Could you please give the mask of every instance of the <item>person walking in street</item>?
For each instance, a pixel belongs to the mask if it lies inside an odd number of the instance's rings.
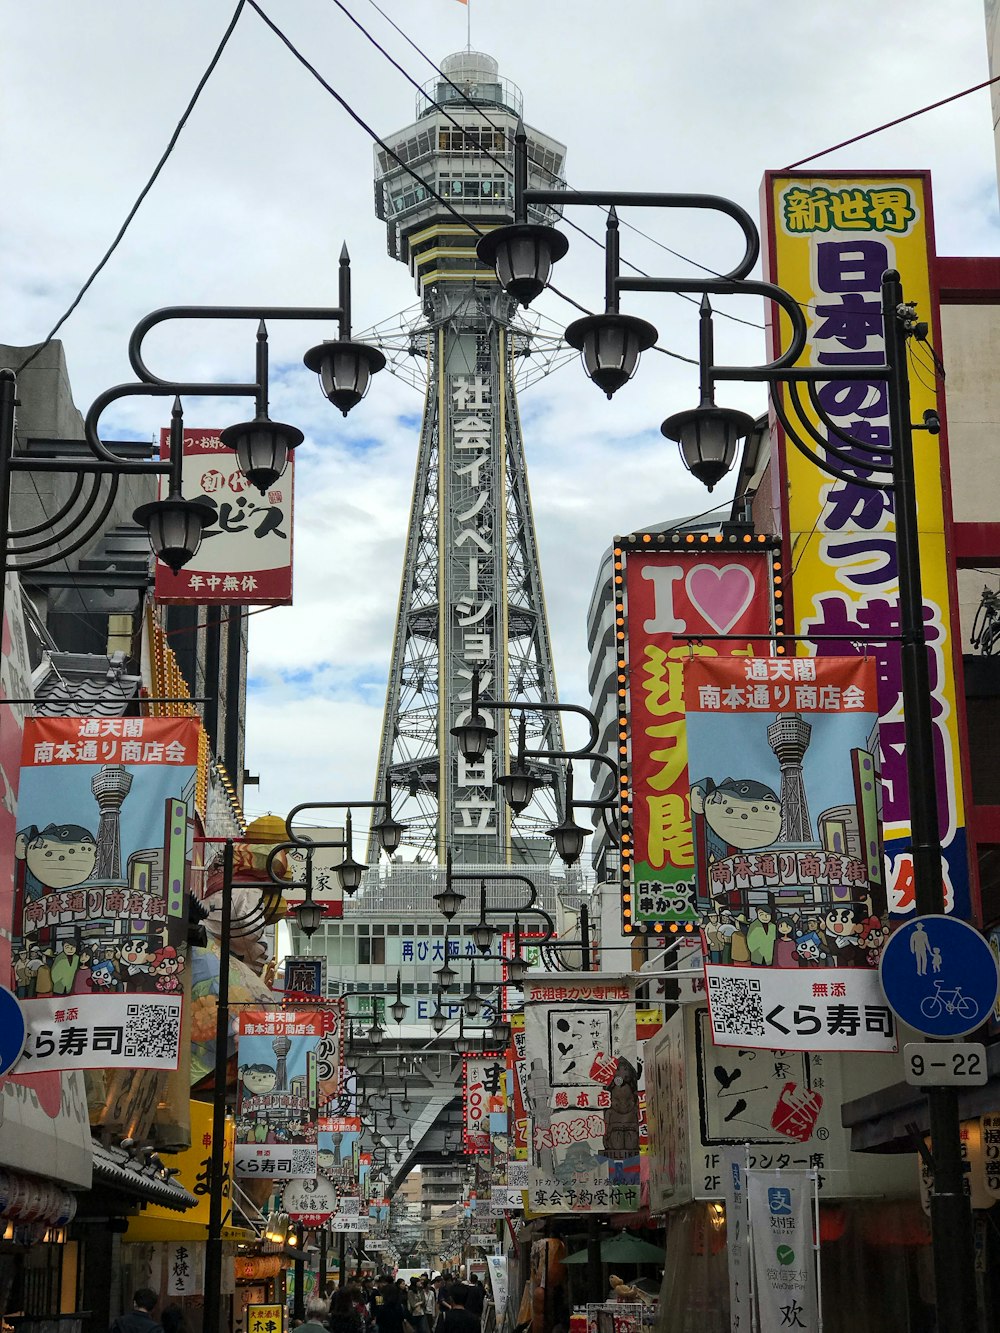
[[[416,1333],[430,1333],[427,1296],[423,1282],[418,1276],[414,1275],[410,1281],[410,1286],[406,1296],[407,1314],[408,1321]]]
[[[149,1288],[140,1288],[135,1291],[133,1298],[133,1307],[130,1312],[115,1319],[111,1325],[110,1333],[163,1333],[161,1325],[153,1319],[151,1313],[158,1302],[158,1294]]]
[[[291,1333],[327,1333],[326,1319],[328,1314],[328,1307],[326,1301],[318,1297],[311,1297],[306,1306],[306,1320],[293,1329]]]

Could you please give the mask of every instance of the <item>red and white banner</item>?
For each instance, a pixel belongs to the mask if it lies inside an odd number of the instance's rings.
[[[475,1056],[463,1055],[463,1141],[466,1154],[488,1154],[491,1149],[491,1135],[490,1116],[496,1114],[506,1115],[507,1106],[505,1088],[505,1052],[493,1052]]]
[[[183,492],[187,499],[206,501],[215,508],[215,519],[204,532],[198,554],[177,574],[157,560],[155,574],[155,598],[160,603],[251,605],[289,604],[292,600],[293,458],[290,454],[286,471],[263,496],[239,471],[235,452],[222,444],[217,431],[187,428],[184,432]],[[169,459],[169,430],[161,430],[160,457]],[[168,478],[161,478],[160,499],[166,496]]]

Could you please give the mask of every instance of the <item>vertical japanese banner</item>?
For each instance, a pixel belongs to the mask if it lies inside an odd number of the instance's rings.
[[[720,1044],[781,1049],[895,1049],[894,1025],[875,973],[888,928],[879,830],[874,751],[878,735],[875,664],[872,658],[701,658],[685,666],[684,681],[697,869],[707,907],[703,928],[707,988],[714,1040]]]
[[[290,604],[292,600],[292,508],[294,461],[290,453],[286,472],[262,495],[239,471],[235,452],[223,445],[216,430],[185,429],[182,479],[185,497],[210,503],[216,513],[212,523],[205,529],[199,551],[177,574],[157,560],[154,589],[156,601],[163,603],[254,605]],[[169,459],[169,429],[162,429],[160,445],[160,459]],[[160,499],[166,496],[168,480],[165,476],[160,482]]]
[[[726,1234],[730,1303],[730,1333],[747,1333],[752,1324],[749,1235],[746,1179],[746,1149],[730,1149],[722,1153],[723,1196],[725,1207]]]
[[[503,1052],[487,1052],[480,1055],[462,1055],[463,1141],[465,1152],[473,1155],[490,1154],[492,1139],[491,1117],[495,1115],[506,1117],[505,1058]]]
[[[167,1295],[171,1297],[204,1295],[205,1241],[184,1241],[168,1241],[166,1245],[167,1287]]]
[[[529,1205],[533,1212],[631,1212],[640,1205],[640,1104],[633,987],[627,980],[591,980],[584,974],[560,977],[557,983],[526,981],[525,1028],[526,1087],[530,1114],[528,1185]]]
[[[30,1034],[21,1069],[26,1074],[48,1069],[129,1067],[175,1069],[178,1063],[187,930],[190,847],[189,819],[194,795],[201,723],[193,719],[138,718],[27,719],[24,729],[17,836],[14,840],[15,878],[13,926],[14,980],[24,998]]]
[[[236,1178],[315,1178],[317,1174],[317,1114],[318,1104],[317,1059],[325,1028],[325,1016],[322,1011],[294,1006],[243,1010],[239,1019],[237,1127],[235,1157]]]
[[[818,1254],[813,1245],[813,1212],[816,1176],[809,1171],[748,1170],[744,1172],[747,1193],[755,1295],[758,1309],[758,1326],[763,1330],[792,1328],[819,1333],[821,1326],[818,1304],[817,1279]]]
[[[780,561],[762,538],[735,548],[721,548],[722,536],[693,545],[693,535],[652,533],[633,546],[621,542],[615,553],[615,606],[624,629],[619,630],[621,731],[631,730],[628,784],[623,790],[622,815],[632,821],[632,860],[626,847],[622,855],[623,920],[625,931],[659,932],[697,923],[703,904],[698,898],[690,808],[682,666],[690,657],[766,653],[773,609],[780,616],[781,592]]]
[[[768,241],[768,277],[790,292],[802,308],[809,328],[804,364],[830,368],[830,380],[818,386],[817,399],[837,427],[874,448],[890,448],[886,383],[837,380],[837,369],[885,362],[879,283],[887,268],[900,271],[905,298],[917,304],[917,318],[931,322],[936,345],[936,311],[931,305],[930,264],[933,246],[929,176],[836,173],[824,177],[768,173],[762,190]],[[796,635],[846,636],[844,643],[817,642],[816,653],[872,652],[878,664],[881,778],[889,908],[893,915],[912,913],[914,902],[901,686],[898,598],[898,567],[892,494],[832,478],[802,456],[776,425],[782,447],[777,452],[775,504],[780,508],[788,549],[796,551],[790,590]],[[956,687],[956,605],[949,559],[951,526],[946,437],[923,434],[915,439],[914,460],[922,583],[930,661],[936,775],[947,909],[968,918],[971,908],[960,740],[960,701]],[[919,423],[925,411],[937,409],[934,368],[911,375],[910,419]],[[788,345],[788,324],[785,315],[770,324],[773,351]],[[860,480],[870,475],[871,457],[859,452],[852,466]],[[826,430],[802,395],[803,415],[825,439]]]

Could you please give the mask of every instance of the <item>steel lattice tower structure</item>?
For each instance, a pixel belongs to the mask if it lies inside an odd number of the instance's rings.
[[[767,737],[769,745],[779,761],[781,774],[780,796],[782,815],[780,838],[782,842],[797,843],[808,843],[812,836],[811,823],[803,773],[803,759],[811,739],[811,726],[797,713],[785,713],[776,715],[775,721],[768,726]]]
[[[382,149],[376,149],[376,214],[387,226],[389,253],[409,266],[420,295],[425,325],[413,339],[413,351],[428,358],[428,378],[378,763],[376,796],[391,782],[394,809],[427,860],[442,861],[449,847],[456,861],[480,865],[548,862],[551,844],[543,832],[561,817],[561,784],[545,786],[521,817],[512,839],[509,811],[494,782],[507,768],[517,715],[489,711],[489,698],[526,699],[528,749],[563,749],[559,714],[530,711],[530,702],[556,703],[555,679],[512,368],[527,346],[515,323],[515,305],[475,255],[476,234],[512,221],[513,138],[522,111],[520,90],[499,76],[494,58],[470,50],[445,59],[439,78],[418,94],[416,122],[385,139],[414,175]],[[449,730],[468,716],[472,671],[480,669],[482,710],[499,730],[495,747],[479,765],[466,764]],[[549,185],[562,177],[565,148],[529,128],[529,185]],[[415,176],[453,204],[455,214],[429,195]]]

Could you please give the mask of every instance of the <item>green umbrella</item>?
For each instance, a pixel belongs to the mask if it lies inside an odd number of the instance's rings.
[[[624,1231],[613,1236],[603,1239],[600,1247],[601,1261],[607,1263],[651,1263],[662,1264],[665,1259],[665,1252],[662,1248],[655,1246],[628,1232]],[[563,1262],[567,1264],[585,1264],[589,1262],[588,1250],[584,1249],[567,1257]]]

